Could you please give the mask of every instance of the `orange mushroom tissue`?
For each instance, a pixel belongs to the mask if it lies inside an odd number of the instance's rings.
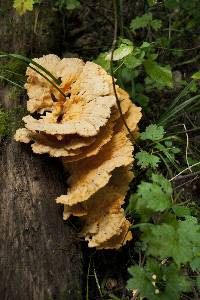
[[[100,249],[117,249],[133,238],[129,229],[131,224],[126,218],[122,206],[131,181],[133,177],[132,167],[133,161],[133,146],[126,128],[120,116],[114,94],[111,76],[97,64],[90,62],[85,63],[81,60],[76,58],[65,58],[61,59],[55,55],[51,54],[33,60],[50,72],[54,77],[59,78],[61,82],[59,86],[61,93],[53,85],[34,70],[28,67],[26,72],[27,80],[25,86],[29,99],[27,103],[27,109],[31,114],[36,113],[40,116],[39,118],[29,115],[24,117],[25,128],[21,128],[16,131],[15,140],[20,142],[27,143],[31,142],[32,152],[39,154],[47,153],[51,156],[61,158],[65,169],[69,172],[68,183],[68,190],[66,187],[66,195],[62,195],[55,199],[57,203],[64,205],[63,219],[67,220],[70,216],[78,216],[82,221],[82,228],[80,235],[88,242],[88,246]],[[141,109],[132,103],[127,93],[116,85],[117,92],[123,117],[133,135],[138,131],[138,123],[141,117]]]

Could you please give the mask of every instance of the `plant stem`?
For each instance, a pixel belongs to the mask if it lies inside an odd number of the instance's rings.
[[[188,166],[187,168],[183,170],[179,173],[169,180],[170,181],[172,181],[178,177],[183,173],[193,167],[198,166],[196,165],[200,165],[200,162],[198,162],[190,166],[190,168]]]
[[[125,120],[121,109],[120,102],[120,101],[117,94],[115,82],[113,66],[113,57],[116,46],[117,40],[118,19],[117,14],[117,1],[115,0],[113,0],[114,19],[114,33],[112,47],[111,52],[110,69],[111,72],[113,89],[116,100],[116,102],[120,115],[121,118],[129,134],[132,139],[132,142],[135,143],[135,140]]]

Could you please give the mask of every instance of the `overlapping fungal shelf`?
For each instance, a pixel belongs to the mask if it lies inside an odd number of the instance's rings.
[[[47,153],[52,157],[61,157],[64,167],[70,174],[67,181],[66,195],[62,195],[57,198],[56,202],[64,205],[63,219],[67,220],[71,216],[76,216],[81,219],[83,225],[80,234],[88,242],[88,246],[100,249],[118,249],[133,237],[129,230],[130,224],[126,218],[122,207],[130,182],[133,177],[132,167],[133,161],[133,145],[129,138],[127,130],[120,116],[113,90],[112,79],[99,65],[91,62],[85,62],[76,58],[65,58],[61,59],[55,55],[50,54],[34,60],[62,81],[58,88],[66,95],[65,97],[50,83],[30,67],[27,68],[27,82],[25,86],[29,99],[27,103],[27,110],[32,114],[37,115],[37,117],[29,115],[24,117],[25,128],[18,129],[15,135],[15,140],[20,142],[27,143],[31,142],[32,152],[39,154]],[[134,135],[138,129],[137,125],[141,117],[141,109],[132,103],[127,93],[116,85],[122,113],[130,130]]]

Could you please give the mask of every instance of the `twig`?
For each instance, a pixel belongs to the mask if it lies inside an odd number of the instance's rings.
[[[186,179],[191,177],[196,176],[200,174],[200,171],[196,171],[198,172],[193,172],[189,174],[181,176],[178,177],[177,180],[181,180]]]
[[[190,172],[192,173],[192,171],[190,167],[190,165],[188,159],[188,154],[189,142],[189,138],[187,133],[187,129],[185,124],[182,124],[184,128],[186,136],[186,155],[185,153],[186,157],[186,162]]]
[[[38,19],[40,11],[40,5],[39,3],[39,7],[35,9],[35,15],[34,26],[33,31],[37,36],[37,29]]]
[[[113,66],[113,60],[114,52],[116,47],[117,39],[118,19],[117,12],[117,4],[116,0],[113,0],[114,19],[114,34],[112,46],[111,51],[110,69],[112,78],[112,82],[114,93],[116,100],[117,105],[120,115],[121,118],[131,138],[133,143],[135,143],[135,140],[125,120],[121,109],[120,102],[120,101],[117,94],[115,82]]]
[[[176,135],[180,134],[193,132],[198,131],[200,131],[200,127],[196,127],[196,128],[185,130],[187,131],[182,131],[176,132]]]
[[[174,65],[174,67],[182,66],[188,64],[195,62],[200,58],[200,54],[198,54],[198,55],[191,59],[180,63]]]
[[[187,168],[183,170],[179,173],[170,179],[169,181],[172,181],[178,177],[186,171],[195,166],[200,165],[200,162],[198,162],[194,164],[189,167],[187,167]]]
[[[175,189],[179,189],[185,185],[188,184],[190,184],[199,178],[198,174],[197,176],[196,173],[194,173],[195,176],[196,174],[195,178],[192,179],[187,182],[185,182],[181,184],[180,185],[175,187]],[[193,176],[193,173],[189,174],[187,174],[191,176],[192,174]]]
[[[94,262],[93,265],[93,270],[95,279],[99,293],[101,298],[103,299],[103,295],[101,289],[97,275],[94,265]]]
[[[89,262],[87,273],[86,286],[86,300],[89,300],[89,279],[90,269],[92,257],[91,255]]]

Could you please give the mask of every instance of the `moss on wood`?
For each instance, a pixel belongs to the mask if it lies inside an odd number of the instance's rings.
[[[5,108],[0,107],[0,141],[1,141],[5,138],[10,136],[14,134],[17,129],[23,126],[22,122],[20,119],[27,114],[25,107],[19,106],[18,107],[7,110],[3,109]]]

